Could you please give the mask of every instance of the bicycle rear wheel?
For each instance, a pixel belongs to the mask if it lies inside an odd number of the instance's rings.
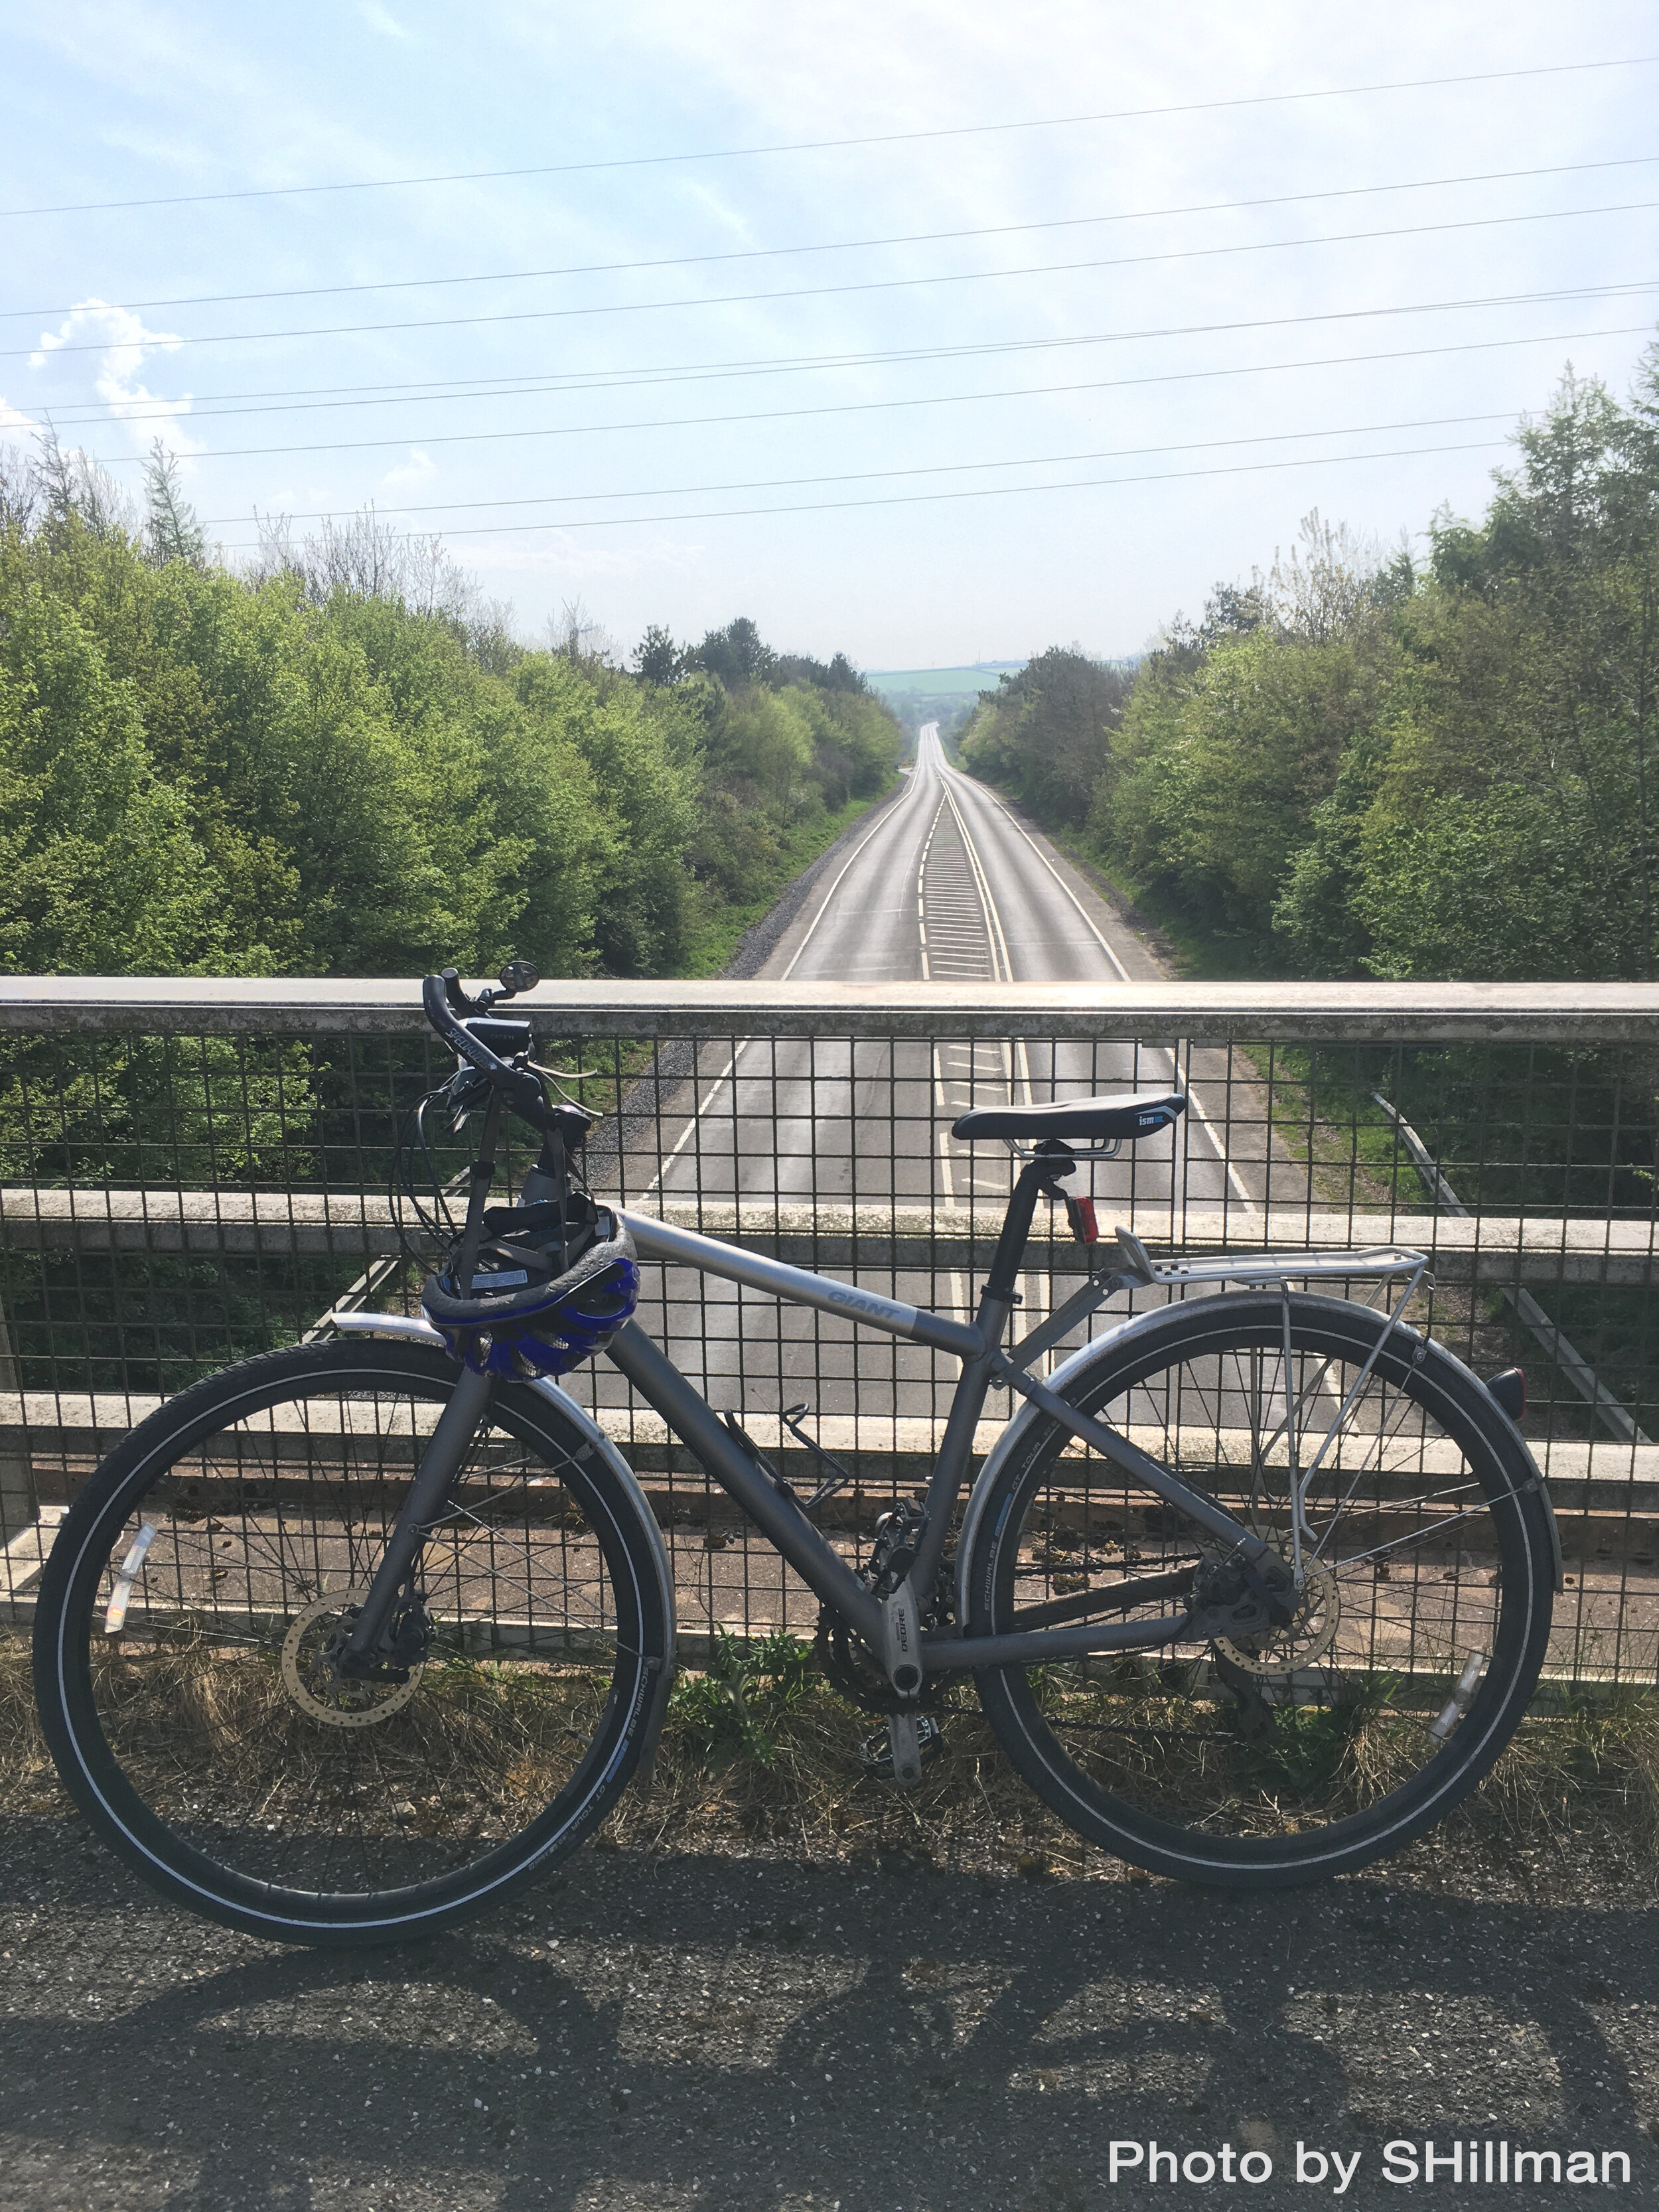
[[[63,1778],[89,1819],[122,1856],[179,1903],[266,1937],[332,1945],[416,1936],[497,1900],[575,1847],[616,1799],[636,1763],[669,1645],[669,1602],[645,1510],[575,1422],[527,1389],[500,1387],[422,1556],[420,1579],[428,1621],[406,1680],[338,1687],[319,1664],[324,1645],[371,1580],[417,1460],[459,1371],[436,1351],[368,1340],[306,1347],[244,1363],[167,1401],[104,1462],[65,1521],[43,1577],[35,1631],[35,1682],[46,1733]]]
[[[1237,1887],[1288,1887],[1364,1864],[1418,1835],[1473,1789],[1509,1740],[1534,1688],[1549,1632],[1556,1560],[1547,1510],[1527,1449],[1476,1377],[1437,1346],[1369,1309],[1324,1297],[1249,1293],[1195,1299],[1150,1316],[1079,1364],[1065,1393],[1221,1503],[1291,1559],[1291,1468],[1316,1466],[1305,1495],[1307,1582],[1299,1615],[1281,1634],[977,1674],[987,1716],[1024,1777],[1070,1826],[1120,1856],[1181,1880]],[[1040,1605],[1194,1565],[1200,1557],[1194,1527],[1045,1418],[1032,1423],[975,1510],[967,1573],[970,1633],[1016,1632]],[[1144,1608],[1155,1615],[1180,1610],[1167,1595]]]

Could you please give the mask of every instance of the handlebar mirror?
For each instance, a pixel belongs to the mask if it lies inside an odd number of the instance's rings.
[[[499,972],[499,979],[503,992],[508,996],[535,989],[541,980],[538,970],[527,960],[513,959],[507,962]]]

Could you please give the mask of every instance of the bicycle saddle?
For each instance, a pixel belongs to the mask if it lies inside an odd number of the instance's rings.
[[[952,1125],[952,1135],[969,1141],[1001,1138],[1026,1142],[1053,1138],[1073,1143],[1139,1139],[1168,1127],[1186,1106],[1184,1094],[1147,1092],[1111,1094],[1048,1103],[975,1109],[960,1116]]]

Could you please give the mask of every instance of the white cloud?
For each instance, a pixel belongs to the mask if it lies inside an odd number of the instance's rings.
[[[358,12],[362,21],[373,30],[383,36],[406,40],[411,34],[378,0],[361,0]]]
[[[398,465],[382,476],[381,485],[385,490],[401,492],[418,490],[427,485],[438,473],[436,465],[426,453],[417,448],[412,448],[407,461]]]
[[[67,348],[103,347],[93,387],[114,419],[130,427],[140,448],[148,447],[157,430],[157,418],[164,418],[171,427],[167,443],[184,453],[201,451],[200,442],[176,428],[193,404],[190,396],[166,400],[153,393],[137,379],[148,353],[174,350],[184,342],[179,334],[149,331],[134,312],[94,298],[76,304],[56,333],[46,332],[28,361],[32,368],[46,368],[53,355]]]
[[[43,427],[6,401],[3,396],[0,394],[0,437],[32,434]]]

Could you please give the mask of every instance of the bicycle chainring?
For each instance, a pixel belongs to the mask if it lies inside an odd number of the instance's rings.
[[[820,1610],[813,1656],[820,1670],[839,1694],[862,1711],[879,1716],[938,1705],[943,1693],[945,1677],[926,1678],[919,1698],[901,1698],[874,1659],[851,1634],[845,1622],[826,1607]]]

